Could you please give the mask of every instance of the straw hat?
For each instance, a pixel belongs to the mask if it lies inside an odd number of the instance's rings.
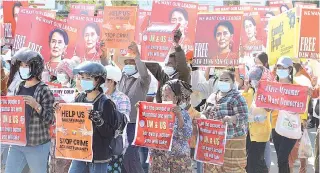
[[[125,65],[124,61],[130,59],[135,59],[136,56],[132,54],[129,53],[124,56],[120,56],[117,58],[118,62],[118,64],[122,67],[126,66]]]

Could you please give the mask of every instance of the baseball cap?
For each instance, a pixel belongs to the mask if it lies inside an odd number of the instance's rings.
[[[280,57],[277,62],[277,65],[281,65],[282,66],[285,68],[287,68],[291,66],[292,67],[293,66],[293,62],[291,58],[286,56],[282,56],[284,57]]]
[[[110,65],[106,65],[108,66],[105,66],[105,68],[107,72],[107,76],[106,78],[114,81],[118,83],[121,79],[122,75],[122,73],[120,69],[120,68]]]

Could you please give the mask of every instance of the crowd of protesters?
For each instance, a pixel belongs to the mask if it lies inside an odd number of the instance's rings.
[[[27,106],[25,111],[27,134],[27,146],[1,145],[2,163],[6,173],[19,173],[23,172],[42,173],[46,172],[55,173],[108,173],[141,173],[145,172],[156,173],[191,173],[193,169],[193,160],[197,131],[196,119],[200,118],[218,120],[228,124],[227,129],[224,159],[224,164],[220,166],[196,162],[197,172],[256,173],[270,173],[271,158],[270,153],[270,141],[273,141],[276,150],[279,173],[291,173],[297,156],[300,140],[278,134],[275,128],[280,111],[256,107],[255,99],[260,80],[308,86],[309,90],[308,102],[309,108],[304,113],[300,114],[302,130],[320,125],[312,115],[319,115],[319,84],[316,77],[306,71],[307,66],[298,59],[293,57],[279,57],[275,66],[271,68],[268,64],[268,55],[262,51],[254,57],[255,64],[249,69],[247,77],[241,76],[237,68],[208,68],[205,74],[202,68],[192,67],[192,63],[186,59],[192,59],[192,52],[185,52],[179,44],[182,33],[178,30],[174,32],[173,48],[164,67],[157,63],[142,62],[137,44],[133,42],[128,46],[128,54],[117,58],[118,62],[114,63],[109,57],[101,56],[101,63],[91,62],[79,62],[78,58],[64,59],[58,64],[56,70],[57,74],[48,78],[49,74],[44,71],[45,65],[42,55],[27,48],[22,48],[11,57],[1,56],[1,96],[22,96]],[[46,82],[60,83],[64,88],[75,88],[77,92],[75,103],[91,103],[94,107],[89,117],[93,125],[93,162],[87,162],[55,158],[55,138],[49,135],[49,129],[55,120],[55,111],[60,108]],[[171,151],[166,151],[139,147],[132,144],[135,135],[137,115],[137,105],[142,101],[146,101],[158,103],[171,103],[175,105],[173,112],[176,116]],[[122,154],[114,155],[109,146],[116,132],[118,114],[123,114],[127,122],[124,132],[127,148]],[[315,172],[319,172],[319,129],[315,149]],[[306,172],[307,158],[300,158],[300,173]],[[146,163],[148,152],[152,160],[151,164]],[[114,64],[119,64],[123,66],[122,70]],[[302,76],[307,82],[301,83]]]

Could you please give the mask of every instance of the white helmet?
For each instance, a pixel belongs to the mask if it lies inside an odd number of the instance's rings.
[[[106,78],[114,81],[118,83],[121,79],[122,75],[122,73],[120,69],[121,68],[115,67],[117,66],[108,65],[106,66],[105,67],[105,68],[107,72],[107,76]]]

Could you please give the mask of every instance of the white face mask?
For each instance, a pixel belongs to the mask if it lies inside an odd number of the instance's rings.
[[[231,90],[231,84],[228,82],[218,81],[218,82],[217,86],[220,91],[225,93]]]
[[[31,74],[30,76],[30,68],[28,67],[20,67],[19,70],[20,76],[22,80],[26,80],[30,78]]]
[[[166,74],[170,76],[175,73],[176,70],[172,67],[166,66],[165,65],[164,69],[163,69]]]
[[[59,82],[62,84],[64,84],[68,82],[68,78],[66,74],[60,73],[58,73],[57,76],[58,83]]]

